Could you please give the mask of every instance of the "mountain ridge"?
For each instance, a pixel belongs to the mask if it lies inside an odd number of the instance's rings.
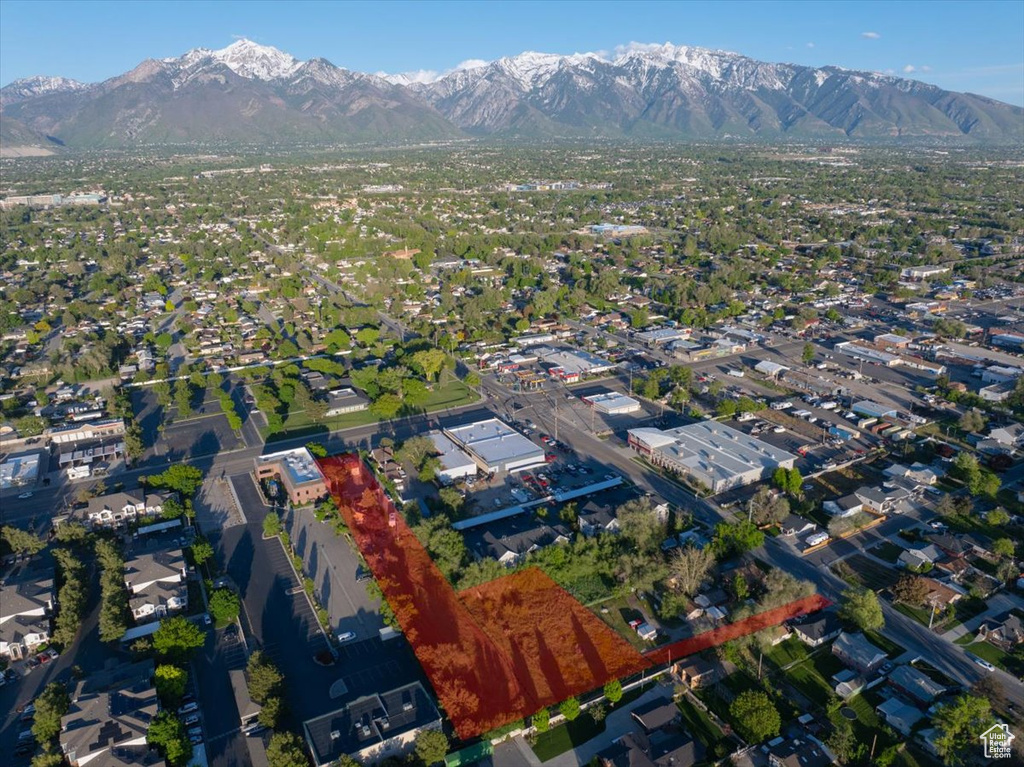
[[[548,54],[531,51],[486,62],[472,61],[445,73],[369,74],[336,66],[322,57],[303,61],[275,48],[240,39],[220,50],[195,48],[175,58],[147,59],[132,70],[99,83],[85,84],[65,78],[28,77],[0,88],[0,110],[32,131],[59,139],[71,146],[128,146],[141,143],[178,143],[191,141],[306,142],[391,141],[487,136],[518,138],[599,136],[614,138],[825,138],[831,140],[926,140],[943,142],[1008,143],[1024,141],[1024,110],[986,97],[947,91],[936,86],[895,76],[847,69],[762,62],[736,53],[672,44],[629,44],[613,53]]]

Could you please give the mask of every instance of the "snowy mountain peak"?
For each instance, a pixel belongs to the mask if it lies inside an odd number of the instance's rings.
[[[296,70],[303,63],[289,54],[270,46],[263,46],[247,39],[240,39],[225,48],[213,52],[208,55],[223,64],[239,75],[251,79],[270,80],[288,76]]]
[[[40,76],[32,76],[14,81],[4,88],[5,91],[16,92],[25,97],[34,96],[50,93],[74,91],[85,89],[87,85],[75,80],[62,77]]]

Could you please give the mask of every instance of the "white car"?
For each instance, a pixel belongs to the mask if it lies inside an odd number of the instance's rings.
[[[348,642],[356,638],[356,634],[351,631],[345,631],[347,632],[342,632],[337,635],[337,640],[341,643]]]
[[[991,663],[977,656],[967,652],[968,657],[975,663],[987,671],[991,672],[995,671],[995,666]]]
[[[20,499],[27,499],[32,497],[34,493],[30,492],[25,492],[18,495],[19,500]]]

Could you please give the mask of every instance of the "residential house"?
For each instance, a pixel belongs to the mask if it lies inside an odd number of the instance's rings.
[[[369,399],[358,393],[350,387],[328,391],[328,409],[325,417],[333,417],[349,413],[366,410],[369,406]]]
[[[117,527],[145,517],[159,517],[162,513],[164,504],[169,496],[165,494],[132,491],[113,493],[90,499],[84,513],[87,522],[91,528],[109,528]]]
[[[817,529],[817,525],[811,521],[799,516],[795,514],[789,514],[780,524],[780,530],[782,535],[787,536],[794,536],[812,532]]]
[[[1006,652],[1010,652],[1024,641],[1024,622],[1019,615],[1011,613],[1005,613],[1000,616],[985,620],[978,629],[978,637],[985,640]]]
[[[36,648],[50,638],[50,620],[54,604],[54,571],[52,565],[37,557],[7,577],[0,585],[0,656],[13,660],[26,658],[33,654]]]
[[[144,552],[130,558],[125,562],[125,582],[129,592],[129,605],[133,615],[140,625],[186,608],[188,604],[187,578],[184,555],[180,549],[168,551]]]
[[[478,560],[487,557],[497,559],[502,565],[511,566],[520,562],[530,553],[544,547],[554,544],[569,543],[571,531],[559,522],[553,525],[536,522],[532,517],[516,516],[501,521],[484,529],[479,528],[466,531],[466,545]]]
[[[840,498],[827,500],[822,504],[825,511],[834,517],[843,517],[855,514],[863,510],[864,504],[860,497],[855,494],[850,494]]]
[[[615,513],[615,507],[611,504],[602,501],[597,497],[592,497],[578,510],[578,522],[580,532],[589,537],[603,532],[617,533],[619,529],[619,523]]]
[[[912,544],[898,556],[898,564],[903,567],[920,572],[929,569],[939,561],[945,558],[944,552],[937,546],[933,544]]]
[[[956,584],[945,584],[933,578],[925,577],[923,579],[927,589],[927,594],[924,601],[925,604],[938,610],[943,610],[961,599],[967,593]]]
[[[899,665],[888,677],[887,682],[901,693],[921,705],[928,706],[937,698],[946,692],[946,688],[936,682],[919,669],[909,665]]]
[[[990,430],[988,438],[1007,448],[1014,449],[1024,446],[1024,425],[1017,423],[1012,423],[1008,425],[997,427]]]
[[[912,493],[905,488],[896,486],[891,487],[884,486],[880,487],[861,487],[853,493],[861,500],[864,510],[879,515],[897,513],[906,510],[903,503],[910,500]]]
[[[678,662],[673,666],[673,674],[683,683],[687,685],[692,689],[698,689],[718,682],[725,676],[721,664],[717,661],[710,660],[697,656],[691,656]]]
[[[863,634],[842,632],[832,645],[832,652],[847,666],[865,674],[872,672],[884,663],[887,658],[886,653],[866,639]]]
[[[836,757],[819,740],[806,736],[789,739],[768,748],[768,764],[772,767],[827,767],[837,762]]]
[[[620,738],[609,747],[597,755],[602,767],[689,767],[704,759],[705,752],[702,745],[676,726],[679,719],[679,710],[671,700],[663,699],[639,707],[632,712],[635,729]]]
[[[851,669],[844,669],[832,676],[833,689],[839,697],[845,700],[850,698],[859,693],[865,688],[867,681],[864,676]]]
[[[842,632],[842,624],[835,612],[820,612],[812,616],[796,622],[791,622],[789,625],[795,636],[810,647],[818,647],[838,637]]]
[[[158,753],[146,743],[149,725],[160,709],[155,688],[152,682],[154,667],[152,660],[116,667],[113,672],[99,672],[79,682],[72,696],[69,710],[61,719],[60,745],[71,767],[124,767],[128,765],[145,765],[151,767],[165,764]]]
[[[925,718],[923,712],[914,706],[905,703],[898,698],[892,697],[876,707],[876,711],[881,715],[888,725],[905,736],[908,736],[916,724]]]

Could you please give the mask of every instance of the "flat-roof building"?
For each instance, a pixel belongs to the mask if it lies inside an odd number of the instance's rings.
[[[464,451],[447,436],[443,433],[434,431],[428,435],[434,445],[440,465],[435,474],[442,483],[449,484],[465,478],[473,477],[477,474],[478,468],[477,463]]]
[[[599,394],[584,396],[583,400],[598,412],[611,415],[627,414],[639,411],[641,407],[640,402],[630,397],[614,392],[606,392]]]
[[[655,464],[680,472],[707,486],[715,493],[755,482],[768,476],[777,468],[792,468],[796,459],[794,455],[711,419],[666,431],[654,428],[641,428],[629,430],[628,435],[629,446]]]
[[[580,380],[583,376],[600,374],[616,368],[616,364],[588,352],[576,349],[544,347],[538,350],[538,355],[548,368],[547,372],[551,377],[570,383]]]
[[[479,468],[486,473],[511,472],[526,469],[545,464],[545,451],[533,442],[498,419],[493,418],[458,427],[446,429],[442,433],[473,459]]]
[[[280,480],[288,496],[289,501],[296,506],[309,504],[325,496],[328,491],[325,480],[314,458],[305,447],[255,457],[255,475],[258,480],[275,478]]]
[[[316,767],[336,762],[344,755],[365,763],[375,762],[407,752],[413,745],[417,734],[428,729],[441,730],[441,718],[434,702],[419,682],[385,692],[358,698],[340,709],[306,721],[302,727]]]

